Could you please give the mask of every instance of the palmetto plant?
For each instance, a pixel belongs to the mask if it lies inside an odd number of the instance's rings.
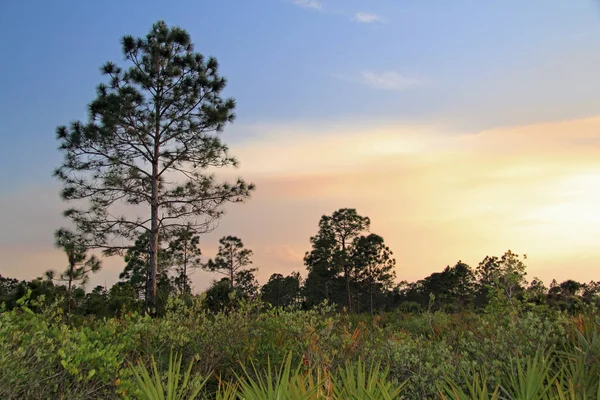
[[[273,370],[270,362],[268,362],[266,371],[262,374],[252,362],[252,371],[242,366],[244,372],[243,376],[237,376],[239,385],[238,392],[238,398],[248,400],[281,400],[285,399],[294,400],[328,399],[323,393],[323,382],[318,375],[317,380],[313,376],[312,371],[302,372],[300,366],[293,370],[291,365],[292,361],[292,354],[290,353],[278,371]]]
[[[553,393],[552,399],[561,400],[581,400],[579,399],[591,400],[593,399],[600,400],[600,384],[595,391],[588,392],[584,389],[577,387],[571,380],[565,381],[557,380],[555,385],[556,387]]]
[[[498,386],[492,391],[488,390],[487,379],[476,372],[470,380],[465,374],[464,376],[467,389],[466,391],[459,385],[449,379],[439,385],[439,389],[440,400],[499,400],[500,392],[500,387]]]
[[[400,394],[405,384],[396,384],[388,379],[388,369],[380,369],[380,364],[372,364],[368,369],[365,363],[359,360],[357,363],[349,362],[334,375],[326,370],[314,371],[302,371],[301,366],[293,370],[291,364],[292,358],[290,353],[278,371],[274,371],[269,362],[266,371],[262,375],[253,364],[251,371],[245,368],[243,377],[238,376],[238,398],[246,400],[335,400],[339,399],[348,400],[392,400],[401,399]]]
[[[533,357],[517,358],[513,359],[511,363],[511,370],[506,375],[501,389],[507,398],[534,400],[541,399],[549,399],[552,387],[558,376],[558,374],[551,375],[552,359],[538,350]]]
[[[566,351],[562,351],[558,353],[559,361],[562,366],[561,375],[561,380],[564,385],[559,385],[557,390],[563,391],[566,395],[571,393],[578,398],[586,399],[591,398],[600,398],[600,335],[598,331],[598,326],[594,318],[586,317],[578,317],[576,323],[572,328],[570,346]]]
[[[501,400],[508,399],[541,400],[600,400],[600,386],[597,373],[587,369],[580,359],[566,360],[565,355],[574,355],[571,353],[546,355],[538,350],[533,357],[516,358],[511,361],[510,367],[504,375],[501,383],[491,392],[485,378],[485,374],[474,373],[471,379],[466,377],[462,385],[450,379],[439,385],[439,397],[443,400]]]
[[[152,400],[190,400],[197,399],[200,393],[207,381],[208,377],[202,380],[195,379],[191,377],[191,373],[194,361],[190,361],[189,365],[182,378],[181,371],[182,356],[171,352],[169,358],[169,364],[165,383],[158,370],[156,362],[153,356],[151,361],[152,367],[151,373],[144,363],[140,361],[134,366],[130,364],[130,367],[136,382],[137,386],[144,395],[143,399]]]
[[[363,361],[359,359],[356,363],[347,363],[344,367],[340,369],[336,378],[332,381],[334,394],[336,399],[362,400],[373,399],[383,400],[402,399],[400,395],[407,382],[396,384],[388,379],[388,369],[382,369],[379,364],[371,364],[368,369]]]

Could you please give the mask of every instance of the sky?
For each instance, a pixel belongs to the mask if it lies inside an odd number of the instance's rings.
[[[552,279],[600,280],[600,156],[600,5],[594,0],[458,0],[438,1],[404,0],[322,0],[120,1],[85,2],[74,0],[53,1],[0,1],[0,141],[0,275],[30,280],[49,269],[64,270],[67,260],[53,245],[53,231],[66,224],[60,213],[67,207],[59,198],[60,185],[50,174],[62,161],[55,137],[55,127],[86,117],[86,106],[94,97],[96,85],[103,81],[98,69],[105,61],[123,62],[119,41],[123,35],[144,36],[157,19],[188,30],[198,52],[216,57],[228,84],[224,94],[237,99],[236,122],[226,128],[222,138],[240,162],[240,169],[220,172],[222,180],[242,176],[258,186],[249,202],[229,207],[217,230],[200,238],[202,251],[208,257],[215,254],[220,236],[237,235],[254,253],[254,266],[259,268],[259,281],[264,284],[272,273],[306,272],[302,262],[321,217],[341,208],[356,208],[359,214],[371,217],[371,231],[380,234],[395,254],[398,280],[414,281],[462,260],[474,267],[487,255],[501,255],[508,250],[527,255],[528,278],[539,277],[548,285]],[[104,260],[104,269],[91,279],[91,285],[113,285],[125,263],[116,257]],[[202,290],[219,276],[201,271],[193,275],[195,290]]]

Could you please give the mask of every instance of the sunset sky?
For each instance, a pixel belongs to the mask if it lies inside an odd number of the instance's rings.
[[[347,206],[372,219],[371,231],[382,235],[396,256],[398,280],[417,280],[462,260],[474,267],[487,255],[501,255],[507,250],[527,254],[528,278],[539,277],[548,285],[552,279],[600,280],[600,4],[596,1],[573,0],[433,1],[411,0],[325,0],[115,1],[0,1],[0,140],[0,275],[30,280],[49,269],[64,270],[66,257],[53,246],[53,231],[67,222],[60,215],[65,206],[58,197],[59,185],[50,175],[61,159],[55,138],[55,127],[86,116],[86,105],[94,98],[95,86],[103,81],[98,68],[108,60],[122,63],[119,40],[125,33],[142,37],[159,18],[188,30],[199,52],[217,57],[228,83],[226,94],[237,99],[237,121],[226,129],[222,137],[241,164],[240,169],[220,172],[224,180],[242,176],[258,186],[249,203],[230,207],[217,230],[201,238],[203,254],[214,255],[221,235],[237,235],[254,251],[254,266],[259,268],[259,282],[264,283],[272,273],[306,272],[302,260],[321,216]],[[90,284],[113,285],[124,265],[122,259],[111,257]],[[198,271],[193,277],[196,290],[203,290],[217,275]]]

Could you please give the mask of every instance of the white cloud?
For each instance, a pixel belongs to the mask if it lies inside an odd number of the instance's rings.
[[[303,8],[317,10],[322,10],[322,5],[319,1],[315,0],[292,0],[293,3],[298,6]]]
[[[327,14],[336,15],[342,17],[351,19],[351,20],[361,24],[371,24],[376,23],[383,22],[383,18],[378,15],[371,13],[361,12],[357,12],[353,15],[349,13],[342,10],[325,9],[322,2],[319,0],[285,0],[299,7],[310,10],[322,12]]]
[[[406,76],[394,71],[385,71],[380,73],[370,72],[362,72],[362,79],[363,83],[375,88],[387,90],[402,90],[420,83],[420,80]]]
[[[358,12],[354,15],[353,20],[359,23],[372,24],[370,23],[382,22],[382,18],[375,14],[360,12]]]

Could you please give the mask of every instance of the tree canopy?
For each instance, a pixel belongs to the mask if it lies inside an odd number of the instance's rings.
[[[225,275],[229,280],[231,286],[235,288],[242,277],[244,282],[252,281],[243,272],[251,263],[252,250],[245,248],[241,239],[232,235],[223,237],[219,240],[219,244],[218,252],[214,259],[210,259],[205,266],[207,270]]]
[[[103,248],[108,255],[128,249],[141,233],[147,232],[150,238],[147,289],[147,305],[153,308],[156,298],[159,237],[187,225],[195,234],[211,231],[223,213],[223,205],[228,202],[241,202],[247,199],[254,187],[240,178],[234,183],[218,182],[212,173],[212,169],[237,165],[237,160],[231,156],[219,135],[227,124],[234,120],[235,100],[220,96],[227,82],[219,75],[217,59],[195,52],[189,34],[179,27],[168,27],[164,21],[156,22],[145,37],[123,36],[121,43],[126,65],[107,62],[100,70],[108,79],[97,87],[97,98],[89,104],[88,122],[75,121],[68,126],[57,127],[57,138],[65,159],[54,175],[63,183],[62,197],[67,201],[75,201],[76,205],[65,212],[89,247]]]

